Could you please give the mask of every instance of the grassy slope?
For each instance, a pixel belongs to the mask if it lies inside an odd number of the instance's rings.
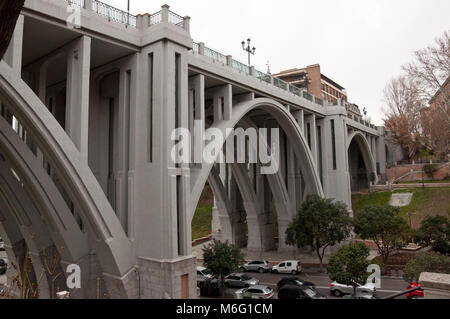
[[[422,219],[430,215],[450,215],[450,188],[426,188],[424,189],[419,188],[415,189],[397,190],[394,193],[401,193],[410,192],[414,194],[410,205],[400,208],[400,213],[403,217],[407,218],[408,211],[414,214],[411,218],[413,229],[419,226]],[[364,207],[372,205],[387,205],[391,197],[391,192],[387,191],[382,192],[376,192],[368,194],[356,194],[352,195],[352,204],[355,214]]]
[[[406,192],[411,192],[414,194],[410,206],[400,208],[400,214],[407,219],[407,213],[411,211],[414,215],[411,218],[412,226],[415,228],[419,226],[422,219],[430,215],[450,215],[450,188],[427,188],[423,189],[419,188],[417,189],[396,190],[397,193]],[[202,195],[192,222],[192,239],[202,238],[211,234],[211,227],[213,199],[212,193],[209,187],[206,187]],[[367,194],[352,194],[352,204],[355,214],[364,207],[374,205],[387,205],[391,197],[391,192],[387,191],[377,192]]]
[[[205,187],[205,189],[202,194],[194,216],[192,223],[192,240],[205,237],[211,234],[212,210],[213,202],[213,198],[212,193],[209,187]]]

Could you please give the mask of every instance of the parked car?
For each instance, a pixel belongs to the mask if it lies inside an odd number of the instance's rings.
[[[292,285],[301,287],[302,286],[307,286],[314,287],[315,289],[315,284],[311,282],[305,281],[304,281],[298,277],[283,277],[277,284],[277,288],[278,290],[282,288],[283,286],[288,285]]]
[[[227,287],[235,287],[240,288],[254,286],[259,284],[259,280],[251,277],[243,273],[238,273],[234,274],[231,274],[225,278],[224,282]]]
[[[301,272],[302,270],[301,264],[300,261],[296,261],[290,260],[292,261],[284,261],[275,266],[272,267],[272,272],[275,273],[289,273],[293,275],[295,275]]]
[[[287,284],[280,288],[279,292],[278,293],[278,299],[327,299],[327,298],[318,292],[314,287],[310,286],[303,286],[293,285]]]
[[[346,295],[353,294],[353,286],[342,284],[335,281],[330,284],[330,294],[331,294],[337,297],[342,297],[340,296]],[[357,294],[364,295],[374,295],[376,291],[375,285],[372,283],[367,283],[364,285],[358,285],[356,289]]]
[[[406,294],[406,297],[409,299],[420,298],[424,298],[424,293],[423,289],[420,289]],[[412,282],[407,288],[407,290],[409,290],[420,286],[421,285],[417,282]]]
[[[200,287],[200,283],[206,280],[207,279],[212,279],[213,277],[206,268],[201,266],[197,266],[197,286]]]
[[[207,279],[201,281],[197,284],[200,289],[200,295],[204,297],[218,297],[222,295],[222,290],[221,283],[218,279],[214,278],[210,279],[211,278],[205,278]]]
[[[2,240],[0,243],[0,251],[5,251],[4,243]]]
[[[257,271],[261,273],[268,271],[272,271],[270,270],[272,269],[268,261],[262,260],[253,260],[255,261],[251,261],[241,266],[240,267],[240,268],[242,272],[249,271]]]
[[[257,285],[241,289],[236,291],[235,294],[236,298],[241,299],[271,299],[274,297],[274,293],[273,289],[267,286],[261,285]]]

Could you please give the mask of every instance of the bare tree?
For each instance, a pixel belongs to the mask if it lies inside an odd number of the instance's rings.
[[[405,76],[401,76],[392,79],[384,89],[385,115],[385,126],[391,133],[392,138],[402,149],[404,154],[411,158],[413,157],[422,144],[421,137],[422,130],[421,127],[421,111],[425,104],[419,93],[416,83]]]
[[[24,0],[4,0],[0,2],[0,59],[2,59],[7,49],[16,25],[17,20],[24,4]]]
[[[442,37],[435,39],[434,45],[429,46],[425,49],[416,51],[414,54],[415,60],[407,65],[403,66],[406,75],[416,83],[419,95],[434,105],[440,111],[440,115],[447,121],[447,125],[450,125],[450,96],[448,86],[446,82],[450,76],[450,30],[442,35]]]

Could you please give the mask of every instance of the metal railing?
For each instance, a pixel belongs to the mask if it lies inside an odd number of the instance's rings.
[[[248,65],[234,59],[231,59],[231,63],[230,67],[247,75],[252,76],[262,81],[289,92],[297,96],[305,99],[313,103],[318,106],[323,107],[329,105],[336,105],[345,106],[346,101],[335,101],[334,103],[326,102],[322,99],[315,96],[303,89],[299,88],[294,85],[274,76],[249,67]],[[224,65],[228,65],[228,59],[226,55],[212,49],[208,48],[201,44],[194,42],[192,51],[193,53],[202,55],[214,61],[220,62]],[[374,125],[361,119],[363,125],[375,129]],[[348,114],[348,118],[360,123],[360,120],[350,114]]]
[[[161,23],[162,21],[162,11],[160,11],[155,13],[151,15],[150,14],[149,21],[149,26],[155,25]]]
[[[167,15],[168,21],[169,23],[177,26],[181,28],[185,28],[185,22],[184,24],[185,18],[171,11],[168,11],[168,17]],[[157,12],[151,15],[150,14],[149,22],[149,26],[151,26],[159,24],[163,22],[163,11],[161,10]]]
[[[129,13],[97,0],[92,0],[92,4],[91,8],[86,8],[86,4],[85,0],[65,0],[70,5],[75,5],[87,9],[91,10],[95,12],[99,15],[106,17],[111,20],[128,25],[135,27],[137,26],[137,17]]]
[[[169,11],[168,19],[170,23],[183,28],[184,26],[184,18],[181,16],[171,11]]]
[[[249,66],[242,63],[238,61],[233,59],[232,62],[232,67],[235,69],[248,75],[250,75],[250,68]]]
[[[224,55],[212,49],[205,47],[204,50],[204,55],[216,61],[220,62],[226,65],[227,63],[227,57]]]
[[[75,5],[81,7],[85,7],[85,1],[83,0],[66,0],[69,4],[70,5]]]
[[[92,10],[98,14],[106,17],[111,20],[118,22],[135,27],[137,26],[137,17],[126,12],[104,3],[96,0],[92,0]]]

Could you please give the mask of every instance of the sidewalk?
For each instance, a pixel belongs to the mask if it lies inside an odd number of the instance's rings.
[[[249,251],[245,248],[241,249],[245,256],[245,260],[247,261],[260,259],[269,261],[269,263],[273,264],[277,264],[283,261],[288,260],[299,260],[305,268],[314,268],[319,267],[319,261],[316,253],[310,254],[304,254],[296,252],[279,252],[275,250],[274,251],[258,252]],[[192,254],[197,257],[197,262],[201,265],[203,262],[203,254],[202,249],[207,246],[212,242],[209,241],[192,248]],[[377,256],[377,252],[371,250],[369,258],[371,259]],[[325,265],[327,264],[330,256],[324,256],[323,263]]]

